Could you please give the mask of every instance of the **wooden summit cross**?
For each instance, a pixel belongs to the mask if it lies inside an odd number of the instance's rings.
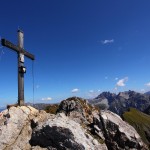
[[[33,57],[35,56],[31,54],[25,50],[24,49],[23,42],[24,44],[24,35],[22,31],[20,30],[18,30],[18,46],[17,46],[5,39],[2,39],[1,42],[2,45],[7,47],[16,52],[17,52],[18,56],[18,105],[20,106],[24,105],[24,73],[26,73],[26,68],[24,66],[24,56],[28,57],[28,58],[32,60],[36,59]]]

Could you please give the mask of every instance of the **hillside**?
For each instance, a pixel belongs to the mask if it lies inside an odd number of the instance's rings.
[[[129,108],[131,109],[129,111],[124,113],[123,115],[123,119],[135,128],[140,135],[143,140],[146,144],[150,145],[150,115],[147,115],[133,108]]]

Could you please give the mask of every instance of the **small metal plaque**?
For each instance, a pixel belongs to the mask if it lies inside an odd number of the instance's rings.
[[[20,54],[20,62],[24,63],[24,55],[22,54]]]

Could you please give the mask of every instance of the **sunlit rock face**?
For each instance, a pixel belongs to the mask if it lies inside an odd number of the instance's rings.
[[[95,150],[99,148],[100,149],[107,149],[105,145],[103,144],[101,144],[97,141],[90,135],[87,132],[86,134],[86,130],[81,127],[80,124],[68,118],[65,114],[61,113],[54,116],[50,117],[47,121],[42,124],[39,125],[33,129],[32,138],[31,137],[30,143],[32,146],[36,146],[38,145],[41,147],[51,148],[62,149],[77,149],[82,150],[87,149],[91,149]]]
[[[127,123],[122,120],[119,116],[109,111],[102,111],[100,117],[100,119],[95,117],[95,123],[101,130],[105,138],[105,141],[107,145],[108,149],[115,149],[113,150],[119,149],[117,150],[124,149],[142,149],[143,145],[143,143],[139,135],[134,128]]]
[[[76,97],[74,97],[61,102],[56,114],[50,114],[43,111],[39,111],[30,106],[12,107],[8,110],[3,111],[0,116],[0,150],[32,150],[30,149],[39,150],[96,150],[119,149],[146,149],[145,145],[144,145],[136,131],[132,127],[127,124],[117,115],[113,113],[108,111],[104,111],[100,112],[97,108],[90,105],[84,100]]]

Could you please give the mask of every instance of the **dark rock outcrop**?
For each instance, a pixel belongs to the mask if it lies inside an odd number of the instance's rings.
[[[83,113],[83,111],[81,103],[82,100],[76,97],[73,97],[66,100],[63,100],[60,104],[57,112],[61,113],[59,112],[65,112],[66,115],[69,115],[71,113],[69,112],[75,111],[81,113]]]
[[[47,125],[46,126],[39,130],[33,132],[31,138],[29,142],[31,145],[32,146],[37,146],[37,145],[43,148],[47,148],[49,149],[51,148],[61,150],[67,149],[71,149],[78,150],[76,149],[83,150],[84,150],[84,146],[80,144],[79,144],[75,141],[74,136],[70,130],[66,128],[54,126],[50,127],[51,126]]]
[[[144,110],[144,114],[145,113],[149,115],[150,115],[150,104],[149,107]]]

